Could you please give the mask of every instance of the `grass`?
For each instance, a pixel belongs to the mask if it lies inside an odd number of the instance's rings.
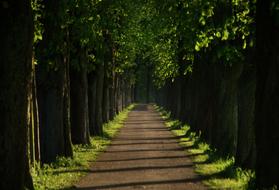
[[[111,141],[112,137],[114,137],[118,131],[123,125],[123,121],[127,118],[129,112],[135,105],[131,105],[116,116],[113,121],[111,121],[103,126],[104,130],[104,137],[90,137],[91,145],[73,145],[74,155],[73,159],[69,158],[62,157],[58,157],[54,163],[49,164],[45,164],[42,166],[36,166],[31,169],[31,173],[33,178],[34,185],[36,190],[53,189],[68,189],[83,176],[87,174],[89,171],[90,164],[95,161],[100,153],[104,151]]]
[[[166,125],[172,132],[176,136],[180,137],[179,141],[180,145],[186,148],[187,152],[192,159],[195,166],[195,171],[199,174],[204,177],[203,183],[207,185],[211,189],[222,189],[239,190],[243,190],[254,189],[253,184],[255,179],[255,175],[254,171],[248,170],[244,170],[240,168],[235,166],[235,161],[233,157],[225,157],[219,156],[216,150],[211,148],[210,145],[202,141],[199,135],[191,131],[189,125],[183,125],[180,121],[176,120],[172,120],[170,116],[170,112],[165,111],[162,107],[155,106],[156,110],[159,111],[162,117],[165,121]]]

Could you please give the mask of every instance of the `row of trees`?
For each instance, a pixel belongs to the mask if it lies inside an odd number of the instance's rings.
[[[32,189],[32,181],[29,171],[30,163],[39,162],[48,163],[54,161],[57,156],[72,157],[72,143],[81,144],[89,144],[89,135],[102,135],[102,124],[112,118],[116,113],[136,98],[147,102],[154,100],[171,111],[174,117],[188,123],[222,154],[235,156],[237,165],[247,168],[255,168],[258,188],[269,187],[278,184],[279,172],[278,167],[279,163],[278,150],[273,148],[279,140],[278,121],[278,52],[279,40],[277,34],[279,29],[278,22],[278,2],[274,0],[260,0],[256,2],[247,0],[194,0],[190,1],[180,0],[120,0],[116,1],[106,0],[64,0],[60,1],[50,0],[23,0],[19,2],[2,0],[0,4],[1,33],[0,70],[0,114],[1,121],[0,150],[1,176],[0,189]],[[161,89],[155,90],[154,85]]]
[[[235,157],[237,166],[256,170],[256,182],[257,188],[270,188],[274,185],[278,186],[279,172],[278,168],[279,160],[279,151],[273,147],[279,143],[278,96],[278,79],[279,73],[278,64],[278,46],[279,42],[277,34],[279,30],[278,19],[278,2],[273,0],[264,1],[232,0],[213,0],[209,1],[201,0],[189,1],[179,0],[174,2],[170,0],[158,1],[154,0],[145,2],[141,7],[144,15],[138,16],[138,24],[141,28],[140,39],[144,42],[140,43],[138,62],[143,63],[138,71],[138,79],[146,85],[136,84],[136,99],[150,101],[155,98],[157,103],[171,111],[173,117],[191,125],[192,129],[199,134],[221,154]],[[160,88],[155,93],[153,86],[148,79],[151,72],[154,84]]]
[[[74,1],[63,0],[59,1],[53,0],[24,0],[19,2],[13,1],[1,1],[0,5],[1,23],[1,36],[0,97],[1,129],[0,142],[1,146],[0,155],[0,174],[2,178],[0,184],[0,189],[33,189],[32,179],[30,175],[29,168],[35,163],[52,163],[58,156],[73,157],[72,144],[90,144],[90,136],[103,135],[102,124],[112,119],[116,114],[133,101],[134,77],[134,64],[128,64],[128,58],[126,53],[120,52],[126,48],[120,38],[124,36],[127,13],[124,6],[130,5],[122,2],[82,0]]]

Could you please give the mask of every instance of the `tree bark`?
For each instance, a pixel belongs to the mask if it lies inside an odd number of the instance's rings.
[[[89,106],[88,104],[89,110],[89,127],[90,135],[92,135],[93,136],[95,132],[96,122],[96,108],[97,102],[96,98],[97,88],[97,79],[96,75],[98,75],[94,72],[91,72],[88,76],[88,100]]]
[[[278,35],[279,31],[278,19],[275,15],[276,11],[272,4],[276,4],[274,0],[257,0],[256,23],[256,59],[257,73],[256,102],[255,113],[256,135],[257,158],[256,165],[256,183],[259,188],[270,188],[274,185],[279,186],[279,149],[274,147],[279,144],[279,118],[278,116],[279,110],[279,56],[278,52],[279,46],[279,39]]]
[[[151,83],[150,77],[151,73],[150,75],[150,67],[148,66],[146,66],[147,71],[146,74],[146,103],[150,103],[150,81]]]
[[[53,162],[57,156],[67,156],[71,157],[73,155],[71,146],[70,131],[69,101],[68,90],[68,82],[66,76],[68,71],[65,63],[58,59],[56,63],[59,67],[58,71],[51,70],[47,72],[46,78],[42,78],[38,79],[38,99],[39,115],[41,130],[40,129],[41,149],[41,154],[42,162],[45,163]],[[43,75],[42,72],[46,72],[46,69],[39,66],[38,73],[39,75]]]
[[[116,94],[115,89],[115,74],[113,70],[111,73],[111,75],[112,75],[110,79],[109,92],[110,105],[109,110],[109,118],[111,121],[114,117],[116,113],[115,102],[115,98]]]
[[[65,82],[64,86],[63,109],[63,121],[64,139],[64,156],[69,157],[73,157],[73,150],[71,136],[71,118],[70,113],[71,109],[70,100],[70,74],[69,57],[69,53],[66,54],[68,55],[64,58],[65,64],[64,62],[65,69],[64,78]]]
[[[31,89],[28,96],[28,107],[29,119],[28,123],[29,135],[29,150],[30,160],[31,164],[34,164],[36,160],[36,162],[40,162],[40,147],[39,130],[39,126],[38,109],[37,98],[36,85],[35,70],[35,66],[33,60],[32,62],[32,67],[31,78],[32,78],[29,89],[30,88]]]
[[[102,110],[103,114],[102,115],[103,119],[103,123],[107,123],[109,120],[109,108],[110,104],[109,93],[109,83],[108,68],[108,64],[106,60],[104,63],[104,70],[103,93],[103,97],[102,106],[103,106]]]
[[[28,122],[29,118],[28,109],[28,94],[33,92],[31,88],[32,78],[31,74],[32,70],[32,55],[33,33],[34,32],[31,5],[31,1],[27,0],[23,0],[21,1],[1,1],[0,6],[0,19],[2,27],[0,29],[0,39],[1,43],[0,52],[0,116],[1,123],[0,146],[0,164],[1,162],[0,173],[1,177],[0,184],[0,189],[15,189],[19,190],[30,189],[34,189],[29,169],[27,144],[28,140]]]
[[[238,123],[239,121],[238,134],[237,149],[235,161],[237,165],[243,168],[255,169],[256,154],[255,139],[254,119],[255,103],[256,78],[255,68],[251,66],[245,68],[241,76],[239,81],[238,108]]]
[[[114,100],[115,104],[115,109],[117,115],[119,112],[119,79],[117,73],[115,76],[115,102]]]
[[[122,78],[119,76],[117,76],[117,95],[116,99],[117,105],[117,111],[118,113],[122,111],[123,97],[123,89]]]
[[[242,71],[242,63],[234,63],[231,67],[222,65],[219,71],[221,72],[220,75],[222,77],[218,85],[217,114],[217,119],[213,134],[214,134],[213,144],[218,150],[218,151],[224,155],[228,155],[235,156],[236,152],[237,145],[238,123],[238,80]]]
[[[80,48],[77,53],[78,58],[80,66],[79,70],[72,68],[70,74],[71,96],[71,118],[72,142],[75,144],[90,144],[89,120],[88,97],[88,90],[87,67],[87,56],[86,49],[84,48]]]
[[[61,25],[65,24],[64,15],[59,14],[65,12],[65,1],[45,0],[43,1],[45,9],[45,15],[48,15],[43,19],[44,28],[43,39],[39,44],[38,48],[39,58],[39,62],[37,70],[38,104],[39,112],[41,150],[41,159],[43,163],[48,163],[53,162],[56,158],[58,156],[72,157],[73,154],[70,136],[70,114],[69,110],[70,106],[69,93],[69,56],[68,45],[69,37],[67,29],[61,30]]]
[[[96,135],[103,135],[103,127],[102,129],[103,121],[103,96],[104,78],[104,63],[100,63],[97,68],[98,72],[97,73],[97,79],[96,90],[97,88],[96,95],[96,126],[95,126],[93,134]]]

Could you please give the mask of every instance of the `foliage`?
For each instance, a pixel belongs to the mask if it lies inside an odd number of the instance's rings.
[[[105,150],[110,143],[112,137],[116,135],[118,131],[123,125],[123,121],[127,118],[129,111],[133,109],[134,105],[130,105],[130,106],[118,114],[114,119],[108,123],[104,124],[104,131],[105,135],[102,137],[92,137],[90,140],[92,145],[74,145],[74,157],[72,160],[71,158],[59,157],[57,159],[54,163],[49,164],[45,164],[42,166],[36,165],[32,169],[31,173],[33,178],[35,189],[39,190],[48,189],[58,189],[71,187],[72,185],[89,172],[90,164],[97,159],[98,155]]]
[[[79,69],[81,64],[78,58],[81,49],[86,52],[88,63],[86,66],[89,72],[96,70],[96,64],[103,64],[105,57],[111,56],[109,63],[109,70],[134,80],[135,70],[137,66],[137,60],[142,59],[141,63],[148,63],[154,69],[153,76],[154,81],[157,86],[162,86],[169,79],[173,79],[179,75],[184,75],[192,72],[192,67],[198,57],[209,55],[208,62],[221,63],[231,66],[234,62],[242,62],[249,48],[253,48],[255,44],[254,16],[255,14],[255,1],[241,0],[212,0],[208,1],[202,0],[194,0],[188,1],[180,0],[176,1],[168,0],[152,0],[148,1],[132,0],[121,0],[117,1],[101,0],[87,0],[61,1],[61,7],[56,15],[42,15],[42,9],[41,0],[33,0],[33,7],[35,14],[35,41],[41,40],[44,27],[40,20],[50,16],[52,21],[64,31],[57,34],[51,46],[46,50],[48,57],[60,51],[65,51],[65,48],[72,53],[71,64],[73,68]],[[66,33],[69,33],[70,39],[67,46],[61,45]],[[277,10],[277,4],[274,4],[274,10]],[[278,11],[274,11],[275,18]],[[54,61],[49,61],[50,65]]]
[[[235,0],[231,1],[223,0],[209,0],[211,1],[199,0],[186,1],[180,0],[174,2],[170,0],[155,0],[144,2],[134,1],[134,6],[132,6],[133,14],[129,13],[128,27],[124,32],[120,41],[123,45],[119,52],[123,53],[127,52],[126,60],[133,61],[140,56],[142,60],[147,60],[154,65],[154,81],[158,86],[162,86],[166,80],[175,78],[176,76],[186,74],[192,71],[192,65],[195,61],[195,57],[203,56],[205,52],[212,55],[209,60],[216,63],[220,62],[229,66],[236,62],[243,61],[248,48],[254,48],[254,24],[255,2],[246,0]]]
[[[41,0],[32,0],[31,4],[32,6],[34,22],[34,44],[37,44],[41,39],[42,41],[43,26],[41,22],[43,6],[41,2]]]

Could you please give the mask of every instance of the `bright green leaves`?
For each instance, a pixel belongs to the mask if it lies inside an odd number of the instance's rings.
[[[226,28],[223,32],[223,34],[221,40],[223,40],[224,41],[229,39],[229,33],[227,29]]]
[[[194,4],[189,4],[188,8],[193,11],[194,11],[196,15],[200,15],[199,19],[193,18],[191,22],[193,23],[192,26],[194,26],[193,33],[195,33],[195,38],[193,38],[195,44],[193,48],[196,52],[205,51],[211,51],[217,47],[217,56],[215,56],[214,61],[220,60],[221,62],[226,63],[232,64],[239,61],[243,59],[244,55],[244,51],[248,48],[250,48],[254,45],[252,36],[254,32],[253,25],[254,21],[253,18],[253,14],[248,0],[233,0],[229,5],[227,1],[216,1],[212,0],[206,2],[206,5],[203,5],[204,0],[196,0]],[[233,41],[237,41],[237,43],[232,43]],[[199,5],[202,8],[198,8]]]
[[[32,0],[31,4],[32,6],[34,22],[34,44],[35,44],[42,40],[43,26],[43,24],[41,22],[43,6],[41,2],[41,0]]]
[[[200,14],[199,23],[204,26],[205,25],[207,24],[208,19],[212,17],[214,14],[214,5],[211,4],[209,0],[208,2],[204,3],[206,2],[203,2],[200,8],[201,12],[198,14]]]
[[[220,32],[218,31],[215,33],[213,34],[218,38],[220,38],[222,36]]]

